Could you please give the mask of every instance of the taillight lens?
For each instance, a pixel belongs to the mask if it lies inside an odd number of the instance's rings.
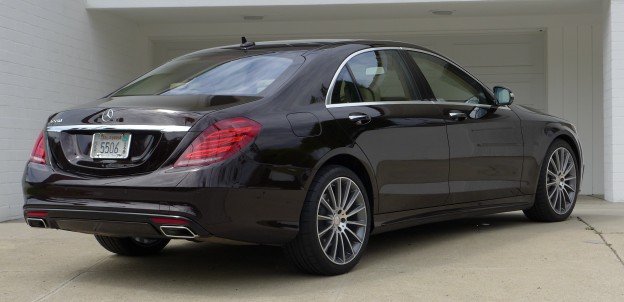
[[[232,156],[252,141],[259,132],[261,128],[260,124],[252,120],[242,117],[238,117],[220,121],[212,125],[202,132],[183,153],[173,166],[176,167],[181,167],[205,165],[222,161]]]
[[[31,162],[39,164],[46,164],[46,155],[45,146],[43,138],[43,131],[41,131],[38,136],[37,138],[29,160]]]

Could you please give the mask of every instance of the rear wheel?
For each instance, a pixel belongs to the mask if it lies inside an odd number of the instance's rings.
[[[543,162],[533,207],[524,211],[525,215],[531,220],[545,222],[552,222],[563,221],[569,217],[575,205],[577,197],[579,183],[577,179],[578,167],[576,156],[569,144],[562,140],[556,140],[550,147]]]
[[[362,183],[355,173],[343,166],[328,166],[319,171],[318,175],[312,183],[302,210],[299,233],[295,239],[285,247],[286,253],[297,268],[305,272],[324,275],[336,275],[348,272],[358,263],[368,242],[370,226],[370,213],[368,198]]]
[[[100,245],[109,251],[120,255],[129,256],[140,256],[158,253],[169,243],[170,239],[134,237],[114,237],[95,235],[96,240],[100,243]]]

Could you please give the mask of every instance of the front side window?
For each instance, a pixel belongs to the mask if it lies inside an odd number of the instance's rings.
[[[434,56],[413,51],[408,52],[423,74],[430,86],[438,102],[455,102],[471,104],[493,104],[486,95],[481,85],[476,81],[452,64]]]
[[[263,54],[240,57],[245,54],[237,50],[232,52],[216,53],[199,56],[184,57],[174,60],[159,67],[127,85],[118,91],[114,96],[151,95],[224,95],[247,96],[261,96],[270,86],[278,86],[285,81],[290,70],[295,69],[300,63],[296,56],[283,53]]]
[[[392,50],[386,51],[371,51],[362,53],[351,58],[340,72],[334,87],[331,103],[340,103],[357,101],[368,102],[381,102],[404,101],[419,99],[412,86],[409,74],[398,51]],[[352,80],[355,86],[349,84]]]

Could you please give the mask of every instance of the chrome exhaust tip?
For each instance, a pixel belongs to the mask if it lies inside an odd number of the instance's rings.
[[[189,239],[193,239],[198,237],[198,235],[196,234],[188,228],[183,226],[160,226],[161,231],[166,237],[171,238]]]
[[[38,228],[46,228],[48,227],[44,219],[38,218],[27,218],[26,220],[28,225],[31,227]]]

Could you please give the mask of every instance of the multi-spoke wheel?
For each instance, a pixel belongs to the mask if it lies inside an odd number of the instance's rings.
[[[288,256],[299,269],[312,273],[328,275],[335,275],[347,272],[357,264],[368,241],[370,225],[370,211],[366,192],[362,183],[355,173],[341,166],[328,166],[319,171],[318,175],[312,183],[305,202],[301,217],[299,234],[295,240],[286,246],[285,250]]]
[[[576,166],[573,157],[569,150],[563,147],[559,147],[551,155],[547,166],[546,185],[547,195],[551,206],[554,211],[559,214],[566,214],[576,198]]]
[[[318,239],[325,255],[328,259],[337,264],[345,264],[353,260],[358,254],[361,248],[367,233],[367,218],[366,203],[360,189],[354,181],[346,177],[338,177],[331,181],[325,188],[320,198],[317,209],[317,227]]]
[[[578,170],[576,157],[569,144],[564,141],[556,140],[550,147],[545,157],[541,171],[535,199],[535,203],[533,207],[524,211],[525,215],[532,220],[549,222],[560,221],[567,219],[573,210],[577,198],[578,186],[577,176]]]
[[[159,252],[169,243],[170,239],[158,238],[130,237],[112,237],[99,235],[95,235],[96,240],[106,249],[111,252],[121,255],[128,256],[139,256],[153,254]]]

